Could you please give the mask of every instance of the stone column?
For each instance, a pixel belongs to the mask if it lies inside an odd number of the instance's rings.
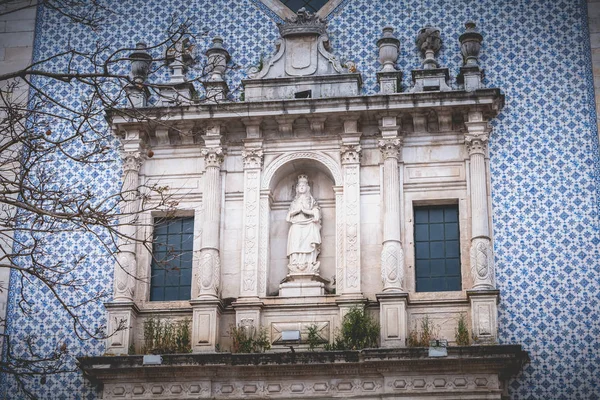
[[[201,151],[205,161],[205,169],[203,199],[203,214],[200,258],[198,275],[198,298],[210,297],[217,299],[220,287],[220,232],[221,200],[222,196],[220,167],[224,159],[224,154],[221,145],[221,137],[218,129],[214,129],[205,136],[206,147]]]
[[[379,145],[384,160],[383,175],[383,202],[384,206],[383,215],[383,238],[381,258],[381,273],[383,285],[383,292],[394,291],[403,291],[404,277],[404,254],[401,241],[400,198],[400,184],[398,160],[402,146],[402,139],[397,137],[379,140]]]
[[[222,304],[219,298],[220,288],[220,250],[221,200],[222,196],[220,168],[225,156],[221,144],[220,125],[210,128],[204,137],[205,147],[201,152],[205,162],[205,169],[203,199],[202,243],[198,263],[194,272],[197,281],[196,298],[189,300],[193,310],[192,325],[192,352],[208,352],[215,351],[218,339],[219,322],[222,311]]]
[[[380,123],[380,129],[382,136],[378,143],[382,154],[383,164],[383,239],[381,257],[381,275],[384,293],[376,294],[380,304],[380,341],[382,347],[404,347],[406,338],[408,318],[407,313],[408,295],[404,289],[404,279],[405,273],[404,254],[401,239],[401,218],[400,209],[402,189],[400,185],[399,162],[401,155],[403,140],[399,133],[398,115],[392,114],[381,116]]]
[[[123,183],[121,191],[122,200],[120,205],[121,213],[119,224],[118,250],[114,272],[114,278],[113,301],[105,304],[108,312],[108,334],[112,335],[107,339],[107,352],[113,354],[127,354],[133,343],[133,334],[139,309],[134,302],[137,274],[136,237],[140,203],[139,194],[139,173],[146,155],[143,150],[139,130],[127,131],[122,141],[123,149],[121,154],[123,162]]]
[[[465,134],[465,141],[469,155],[470,173],[471,233],[470,260],[471,273],[473,280],[473,288],[467,292],[471,305],[473,337],[479,342],[495,342],[497,337],[497,304],[499,297],[495,284],[495,275],[494,258],[490,234],[489,222],[488,181],[486,163],[487,146],[490,130],[480,111],[471,111],[468,115],[468,122],[465,123],[467,130]]]
[[[342,136],[341,157],[344,178],[343,199],[343,210],[338,210],[344,214],[345,225],[343,245],[344,253],[344,260],[342,284],[343,291],[338,294],[356,296],[361,294],[361,263],[360,240],[360,160],[361,154],[360,137],[361,133],[358,129],[358,118],[347,118],[344,122],[344,132]]]

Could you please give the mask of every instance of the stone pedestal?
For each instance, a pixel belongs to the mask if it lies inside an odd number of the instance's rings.
[[[107,333],[109,336],[106,342],[106,353],[113,355],[128,355],[134,344],[134,331],[139,310],[136,304],[132,302],[113,302],[104,304],[108,312],[107,321]]]
[[[448,85],[449,77],[449,72],[447,68],[436,68],[432,69],[412,70],[412,77],[414,85],[411,92],[444,91],[449,91],[453,89]]]
[[[281,297],[293,297],[316,296],[323,296],[325,293],[325,284],[329,283],[329,281],[321,277],[317,274],[289,274],[282,282],[279,287],[280,288],[279,295]]]
[[[391,94],[401,92],[402,71],[389,71],[383,72],[377,72],[377,78],[380,88],[378,93],[385,94]]]
[[[236,327],[242,327],[247,328],[252,326],[255,330],[255,332],[259,332],[262,325],[261,320],[261,312],[264,304],[259,301],[250,301],[246,300],[244,301],[238,301],[233,303],[232,305],[235,310],[236,314]]]
[[[189,300],[193,310],[192,325],[192,352],[212,352],[216,351],[216,346],[218,342],[219,332],[219,321],[223,307],[220,300],[215,299],[213,300]]]
[[[498,328],[497,317],[498,313],[497,306],[500,297],[498,290],[468,290],[467,295],[471,305],[472,335],[474,343],[483,344],[495,344],[497,341]]]
[[[221,80],[217,80],[213,81],[208,81],[202,82],[206,92],[206,102],[218,102],[226,100],[226,98],[228,91],[228,87],[225,81]]]
[[[482,79],[483,81],[484,71],[477,66],[465,66],[460,68],[460,72],[456,79],[458,83],[464,86],[464,91],[473,91],[478,89],[483,88]]]
[[[380,305],[380,347],[384,348],[405,347],[408,328],[408,317],[407,313],[408,293],[382,293],[376,295]]]

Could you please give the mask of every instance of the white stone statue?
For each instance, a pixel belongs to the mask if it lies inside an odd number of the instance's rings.
[[[296,187],[296,195],[290,206],[286,219],[286,221],[292,224],[289,230],[287,249],[289,274],[318,274],[320,262],[316,261],[320,252],[321,238],[320,230],[321,228],[321,222],[320,209],[316,201],[311,194],[307,175],[299,175]]]

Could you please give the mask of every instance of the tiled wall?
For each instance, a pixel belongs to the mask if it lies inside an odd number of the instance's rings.
[[[329,17],[331,39],[335,54],[355,62],[363,74],[365,95],[376,92],[377,53],[375,44],[384,25],[393,25],[401,42],[399,66],[405,73],[404,86],[409,86],[410,70],[421,63],[414,47],[415,32],[428,23],[441,28],[444,45],[438,60],[456,76],[461,60],[457,40],[467,19],[475,19],[485,39],[480,63],[486,70],[486,85],[501,88],[506,95],[506,107],[495,121],[490,147],[494,233],[498,284],[501,294],[499,326],[501,343],[523,343],[533,360],[509,386],[511,399],[596,399],[600,397],[600,239],[599,197],[600,167],[586,3],[578,0],[446,0],[345,0]],[[113,13],[100,31],[86,31],[45,12],[38,23],[35,58],[45,57],[70,42],[73,46],[86,47],[99,40],[126,47],[141,39],[149,43],[159,41],[173,13],[188,18],[198,32],[210,31],[199,39],[198,49],[206,49],[211,35],[220,34],[239,68],[230,74],[230,87],[238,86],[246,68],[258,62],[261,54],[270,55],[277,35],[274,14],[256,0],[164,1],[128,2],[111,1]],[[101,342],[78,343],[72,336],[63,312],[58,311],[41,288],[27,287],[23,290],[39,299],[35,314],[25,317],[18,311],[16,292],[11,295],[9,330],[13,341],[45,327],[37,342],[41,349],[50,349],[53,343],[67,341],[74,355],[103,354]],[[55,239],[55,253],[92,253],[86,274],[91,289],[111,289],[111,267],[103,253],[84,239],[66,236]],[[49,378],[45,385],[36,385],[41,398],[94,398],[95,391],[77,372]],[[87,180],[101,193],[114,193],[118,188],[120,165],[82,171],[66,161],[57,160],[55,166],[67,172],[64,180]],[[86,314],[90,324],[104,324],[102,304],[92,304]],[[73,89],[53,87],[70,97]],[[13,393],[14,381],[8,381],[8,393]],[[12,286],[17,291],[20,285],[14,276]],[[17,342],[15,351],[24,350]]]

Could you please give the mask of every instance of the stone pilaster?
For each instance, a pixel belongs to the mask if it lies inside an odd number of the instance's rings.
[[[262,139],[246,139],[242,155],[244,167],[244,190],[243,223],[242,260],[240,291],[240,297],[243,298],[257,299],[259,295],[259,264],[260,212],[260,188],[262,164],[263,160]],[[246,125],[248,137],[256,136],[260,136],[260,128],[247,121]]]
[[[377,298],[380,304],[380,346],[384,348],[399,347],[405,347],[408,329],[408,315],[407,311],[408,301],[408,293],[389,292],[377,294]]]
[[[356,295],[361,294],[361,263],[360,240],[360,160],[361,156],[360,133],[358,126],[358,120],[354,118],[347,118],[344,122],[344,132],[342,136],[341,159],[344,180],[343,197],[343,213],[345,221],[344,240],[343,246],[344,252],[344,261],[342,285],[343,291],[338,294],[347,295]]]
[[[196,275],[198,280],[198,298],[218,298],[220,286],[220,238],[221,194],[221,180],[220,169],[224,156],[219,128],[213,128],[205,137],[205,148],[201,150],[205,163],[205,169],[203,199],[204,218],[202,222],[203,226],[202,233],[202,246],[200,252],[198,271]]]
[[[106,341],[106,353],[113,355],[128,355],[134,343],[134,331],[136,324],[139,310],[136,304],[132,302],[114,302],[104,304],[108,311],[107,324],[107,332],[109,336]]]

